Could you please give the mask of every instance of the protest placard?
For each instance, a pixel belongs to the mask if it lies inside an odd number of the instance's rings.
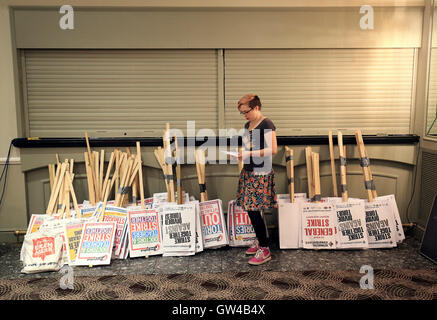
[[[115,256],[119,255],[122,247],[122,242],[127,226],[127,216],[128,216],[126,208],[111,206],[106,206],[105,211],[103,214],[103,221],[108,222],[116,222],[116,230],[114,242],[114,246],[113,253]]]
[[[249,217],[248,213],[239,206],[237,206],[235,200],[231,200],[228,205],[228,219],[229,241],[229,245],[234,247],[247,246],[247,247],[251,246],[256,238],[256,234]]]
[[[375,200],[371,202],[365,201],[366,220],[366,224],[368,235],[369,248],[387,248],[396,247],[395,223],[394,222],[392,209],[389,205],[388,201],[384,200]]]
[[[162,231],[163,255],[166,256],[193,255],[196,251],[196,209],[194,203],[180,205],[174,204],[162,204],[159,208],[159,215],[161,223]]]
[[[204,248],[218,248],[224,246],[228,244],[228,239],[227,235],[226,228],[222,206],[222,201],[218,199],[200,202],[200,208],[202,231],[204,246]]]
[[[116,228],[116,224],[113,222],[86,222],[83,227],[83,230],[77,256],[74,265],[104,265],[110,263],[114,241]]]
[[[334,203],[337,221],[337,248],[345,249],[360,248],[368,248],[368,242],[365,212],[364,200],[354,200],[348,199],[348,202],[340,202]],[[342,201],[342,197],[338,199]]]
[[[308,249],[336,249],[336,221],[334,208],[333,204],[327,203],[301,203],[302,217],[302,234],[303,248]]]
[[[393,213],[393,217],[395,226],[395,231],[396,240],[398,243],[403,241],[405,238],[404,231],[402,226],[402,222],[400,216],[397,204],[395,199],[395,195],[391,194],[392,195],[380,196],[375,199],[379,200],[383,200],[387,201]]]
[[[130,257],[139,257],[162,254],[162,242],[158,211],[154,209],[140,209],[129,210],[128,215],[129,216],[128,223],[129,248],[130,254],[129,252]]]
[[[86,219],[73,219],[67,223],[66,222],[65,229],[65,242],[67,250],[68,262],[69,265],[74,265],[82,233],[84,223],[86,222]]]

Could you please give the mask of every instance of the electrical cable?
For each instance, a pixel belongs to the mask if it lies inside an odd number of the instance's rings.
[[[2,192],[0,196],[0,206],[2,205],[6,188],[7,177],[9,165],[10,155],[12,147],[12,143],[11,141],[9,148],[6,160],[4,166],[4,167],[0,176],[0,183],[1,185],[1,181],[4,179],[3,183],[3,187]]]

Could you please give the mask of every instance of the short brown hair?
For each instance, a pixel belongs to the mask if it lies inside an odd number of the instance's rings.
[[[247,104],[250,108],[250,109],[254,109],[258,105],[260,110],[262,106],[262,105],[259,97],[256,95],[252,93],[250,93],[245,95],[238,101],[238,106],[237,108],[239,109],[241,105]]]

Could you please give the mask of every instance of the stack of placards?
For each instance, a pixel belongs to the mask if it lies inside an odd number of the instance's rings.
[[[180,205],[167,203],[169,204],[162,204],[159,208],[159,214],[162,230],[162,234],[163,256],[179,256],[194,255],[196,252],[196,205],[192,203]]]
[[[163,250],[161,233],[158,210],[154,209],[133,209],[129,210],[128,215],[129,250],[131,258],[162,254]]]
[[[228,239],[222,206],[222,202],[219,198],[218,199],[200,202],[200,212],[202,229],[203,241],[203,247],[206,249],[213,249],[222,247],[228,245],[229,242]]]
[[[106,206],[103,215],[102,221],[107,222],[112,222],[116,223],[116,230],[114,242],[113,254],[112,259],[126,259],[128,252],[128,221],[128,214],[126,208],[111,206]]]
[[[227,221],[229,241],[229,246],[236,247],[247,247],[251,246],[256,238],[256,234],[253,227],[248,214],[244,209],[236,205],[236,200],[231,200],[228,204],[228,208]]]

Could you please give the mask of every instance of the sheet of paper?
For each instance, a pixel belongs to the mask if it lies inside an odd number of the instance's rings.
[[[221,150],[221,152],[236,158],[238,158],[238,152],[231,152],[223,150]]]

